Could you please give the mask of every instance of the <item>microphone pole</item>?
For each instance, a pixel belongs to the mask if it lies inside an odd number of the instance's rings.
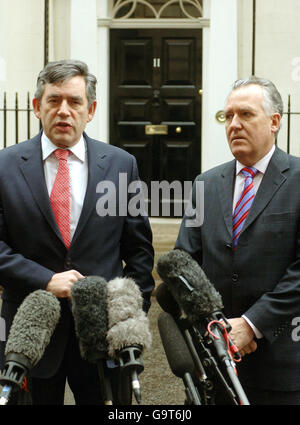
[[[219,326],[222,324],[217,320],[213,320],[208,324],[214,328],[214,335],[212,332],[208,332],[213,336],[213,342],[220,360],[224,363],[229,377],[236,391],[240,401],[241,405],[248,405],[250,404],[246,395],[244,391],[236,374],[235,368],[233,366],[233,360],[226,349],[226,345],[223,334],[220,331]],[[179,279],[191,294],[194,290],[194,286],[190,285],[185,277],[181,275],[178,276]],[[214,312],[213,316],[221,315],[224,321],[227,321],[224,317],[221,312]],[[233,342],[232,342],[228,336],[228,341],[229,345],[234,346]],[[220,377],[217,368],[216,371]]]
[[[102,393],[104,398],[104,404],[107,405],[113,405],[112,399],[113,400],[112,392],[110,379],[107,375],[105,367],[104,362],[103,360],[99,359],[97,363],[98,374],[100,379],[99,378]]]
[[[226,344],[224,340],[224,336],[220,330],[221,323],[216,321],[212,321],[210,325],[210,338],[212,337],[213,342],[219,357],[225,366],[229,377],[233,385],[237,395],[240,401],[240,404],[244,405],[248,405],[250,404],[246,395],[241,385],[236,373],[235,368],[233,365],[233,360],[231,356],[226,349]],[[213,326],[213,332],[211,329]]]

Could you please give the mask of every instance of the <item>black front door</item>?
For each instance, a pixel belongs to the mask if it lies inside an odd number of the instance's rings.
[[[200,173],[201,156],[201,97],[200,92],[202,85],[202,30],[162,30],[148,29],[112,30],[110,34],[111,39],[110,70],[111,81],[110,88],[110,142],[126,150],[135,156],[137,160],[141,179],[150,188],[152,182],[178,182],[191,181]],[[152,212],[149,202],[148,215],[163,215],[161,208],[158,214],[156,208]],[[170,216],[181,216],[180,209],[174,209],[172,205]],[[167,200],[161,199],[161,204]]]

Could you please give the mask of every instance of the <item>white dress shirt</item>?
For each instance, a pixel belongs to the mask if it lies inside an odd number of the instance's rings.
[[[88,179],[88,166],[86,144],[83,135],[76,145],[69,148],[71,152],[68,158],[71,186],[70,212],[71,240],[74,234],[78,223],[82,208],[86,191]],[[58,167],[58,161],[53,152],[57,149],[57,146],[53,144],[43,132],[41,140],[42,148],[42,156],[44,169],[44,173],[49,196],[50,196],[55,179]]]
[[[255,194],[256,194],[263,177],[269,164],[271,158],[275,150],[275,146],[274,144],[270,151],[261,159],[255,164],[252,166],[259,171],[253,179],[253,185]],[[233,204],[233,211],[234,213],[235,206],[239,199],[242,193],[244,188],[245,178],[241,171],[245,166],[236,160],[236,178],[234,191]],[[263,336],[262,334],[244,314],[242,316],[252,328],[257,338],[262,338]]]
[[[270,151],[261,159],[255,164],[252,166],[259,171],[256,175],[253,180],[254,193],[256,194],[257,191],[267,168],[270,160],[275,150],[275,146],[274,144]],[[236,178],[234,191],[233,206],[233,212],[237,203],[242,193],[244,188],[245,178],[241,171],[246,166],[237,161],[236,160]]]

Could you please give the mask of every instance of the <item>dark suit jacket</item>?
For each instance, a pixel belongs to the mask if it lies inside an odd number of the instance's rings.
[[[109,280],[115,277],[124,275],[132,277],[139,286],[144,297],[144,308],[147,312],[150,305],[150,296],[154,286],[152,276],[153,261],[152,232],[147,217],[119,216],[109,216],[101,217],[97,214],[96,206],[101,194],[96,192],[97,184],[104,180],[112,181],[116,185],[117,207],[118,208],[119,173],[125,173],[129,183],[138,179],[138,172],[135,158],[123,150],[89,138],[84,134],[87,145],[88,161],[88,184],[82,212],[69,250],[67,252],[61,237],[51,208],[43,171],[41,144],[41,133],[32,139],[0,151],[0,283],[4,287],[3,296],[2,315],[6,322],[7,334],[17,308],[27,294],[38,289],[44,289],[54,273],[75,269],[85,276],[97,275]],[[33,376],[46,377],[56,372],[62,358],[72,317],[67,299],[61,299],[62,312],[61,318],[43,358],[33,370]],[[4,346],[2,342],[1,352],[2,362]]]
[[[224,311],[227,318],[239,317],[244,313],[262,333],[264,338],[258,340],[258,350],[244,357],[238,368],[241,381],[249,386],[277,390],[300,390],[300,344],[292,339],[292,319],[300,315],[300,159],[289,155],[276,148],[257,193],[239,239],[235,254],[231,248],[232,238],[232,208],[235,173],[235,160],[215,168],[200,175],[196,180],[204,181],[204,221],[202,226],[197,228],[186,227],[183,220],[176,246],[189,252],[200,264],[210,280],[223,297]]]

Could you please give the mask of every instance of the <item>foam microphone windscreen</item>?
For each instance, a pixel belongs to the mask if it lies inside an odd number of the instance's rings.
[[[107,358],[107,349],[106,334],[108,326],[107,315],[107,304],[106,302],[107,292],[106,288],[107,284],[106,280],[98,276],[88,276],[75,282],[71,289],[72,303],[72,311],[74,319],[75,329],[79,342],[81,356],[89,362],[96,363],[101,359]]]
[[[142,308],[143,300],[141,292],[139,288],[133,280],[129,278],[116,278],[107,283],[107,301],[108,323],[107,341],[108,343],[108,352],[111,357],[117,358],[118,351],[126,347],[138,345],[144,348],[149,348],[152,342],[152,338],[149,327],[149,320]]]
[[[61,308],[58,299],[50,292],[41,289],[30,293],[23,301],[19,307],[15,315],[11,326],[5,349],[6,360],[12,354],[20,354],[26,356],[29,360],[31,367],[35,366],[42,357],[46,348],[50,341],[52,335],[59,320]]]
[[[216,290],[199,265],[188,253],[182,250],[176,249],[160,257],[157,264],[157,270],[160,276],[167,285],[174,297],[189,319],[193,323],[198,321],[202,318],[210,316],[213,312],[222,310],[223,306],[221,295]],[[190,289],[186,285],[183,280],[189,285]]]
[[[181,310],[177,302],[174,298],[171,292],[168,288],[167,284],[163,282],[157,288],[155,293],[157,301],[161,308],[166,312],[172,315],[175,319],[180,317],[181,315]]]
[[[192,357],[185,340],[173,317],[169,313],[161,312],[158,318],[158,326],[162,342],[170,368],[174,375],[178,377],[183,378],[186,373],[190,373],[192,376],[195,372],[195,366]]]

